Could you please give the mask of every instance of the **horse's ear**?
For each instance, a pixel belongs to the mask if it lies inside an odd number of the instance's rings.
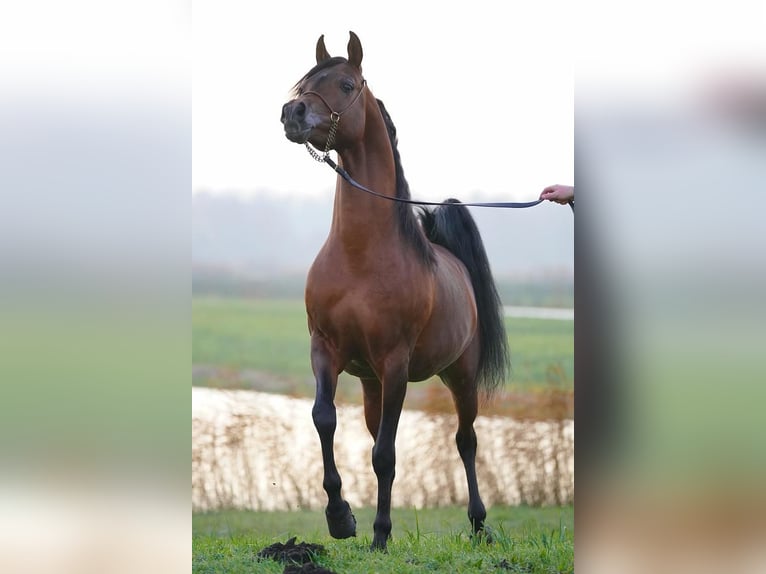
[[[356,34],[352,31],[350,31],[350,38],[347,49],[348,49],[348,59],[349,63],[358,68],[361,69],[361,64],[363,53],[361,43]]]
[[[317,41],[316,50],[316,56],[317,64],[319,64],[326,60],[330,59],[331,57],[327,50],[325,46],[324,39],[324,35],[321,35]]]

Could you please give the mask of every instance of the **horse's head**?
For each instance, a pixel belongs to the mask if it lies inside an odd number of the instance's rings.
[[[310,143],[320,150],[343,149],[362,137],[364,126],[364,102],[365,82],[362,76],[361,63],[363,54],[360,41],[354,32],[350,32],[348,47],[348,58],[330,56],[325,46],[323,35],[319,37],[316,47],[316,64],[293,88],[294,98],[283,106],[281,117],[287,139],[296,143]]]

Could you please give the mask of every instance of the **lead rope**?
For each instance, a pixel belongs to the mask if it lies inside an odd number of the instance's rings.
[[[335,163],[328,155],[334,143],[340,119],[340,113],[333,111],[321,95],[311,92],[319,97],[330,110],[330,118],[331,122],[324,151],[321,155],[307,142],[303,143],[313,159],[321,163],[326,163],[347,182],[354,187],[369,194],[395,202],[419,205],[440,206],[461,205],[475,207],[516,208],[526,208],[535,206],[541,203],[542,199],[529,202],[484,202],[480,203],[428,202],[388,196],[378,193],[358,183],[342,168]],[[356,98],[342,111],[345,112],[359,97],[364,87],[364,82],[362,88]],[[574,214],[574,202],[570,200],[569,204]]]

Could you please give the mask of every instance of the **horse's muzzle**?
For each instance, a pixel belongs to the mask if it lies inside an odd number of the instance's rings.
[[[285,104],[282,109],[281,121],[284,127],[286,138],[293,142],[302,144],[308,141],[310,135],[313,127],[306,119],[307,113],[307,107],[305,103],[295,100]]]

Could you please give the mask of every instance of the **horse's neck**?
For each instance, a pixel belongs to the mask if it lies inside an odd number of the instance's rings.
[[[395,202],[376,197],[356,188],[339,177],[336,189],[332,228],[332,234],[348,248],[354,251],[367,253],[386,246],[390,251],[392,243],[398,241],[398,226]],[[396,178],[393,154],[389,142],[385,140],[375,145],[361,146],[351,151],[346,151],[340,154],[340,164],[356,181],[378,193],[392,196],[396,196]]]

